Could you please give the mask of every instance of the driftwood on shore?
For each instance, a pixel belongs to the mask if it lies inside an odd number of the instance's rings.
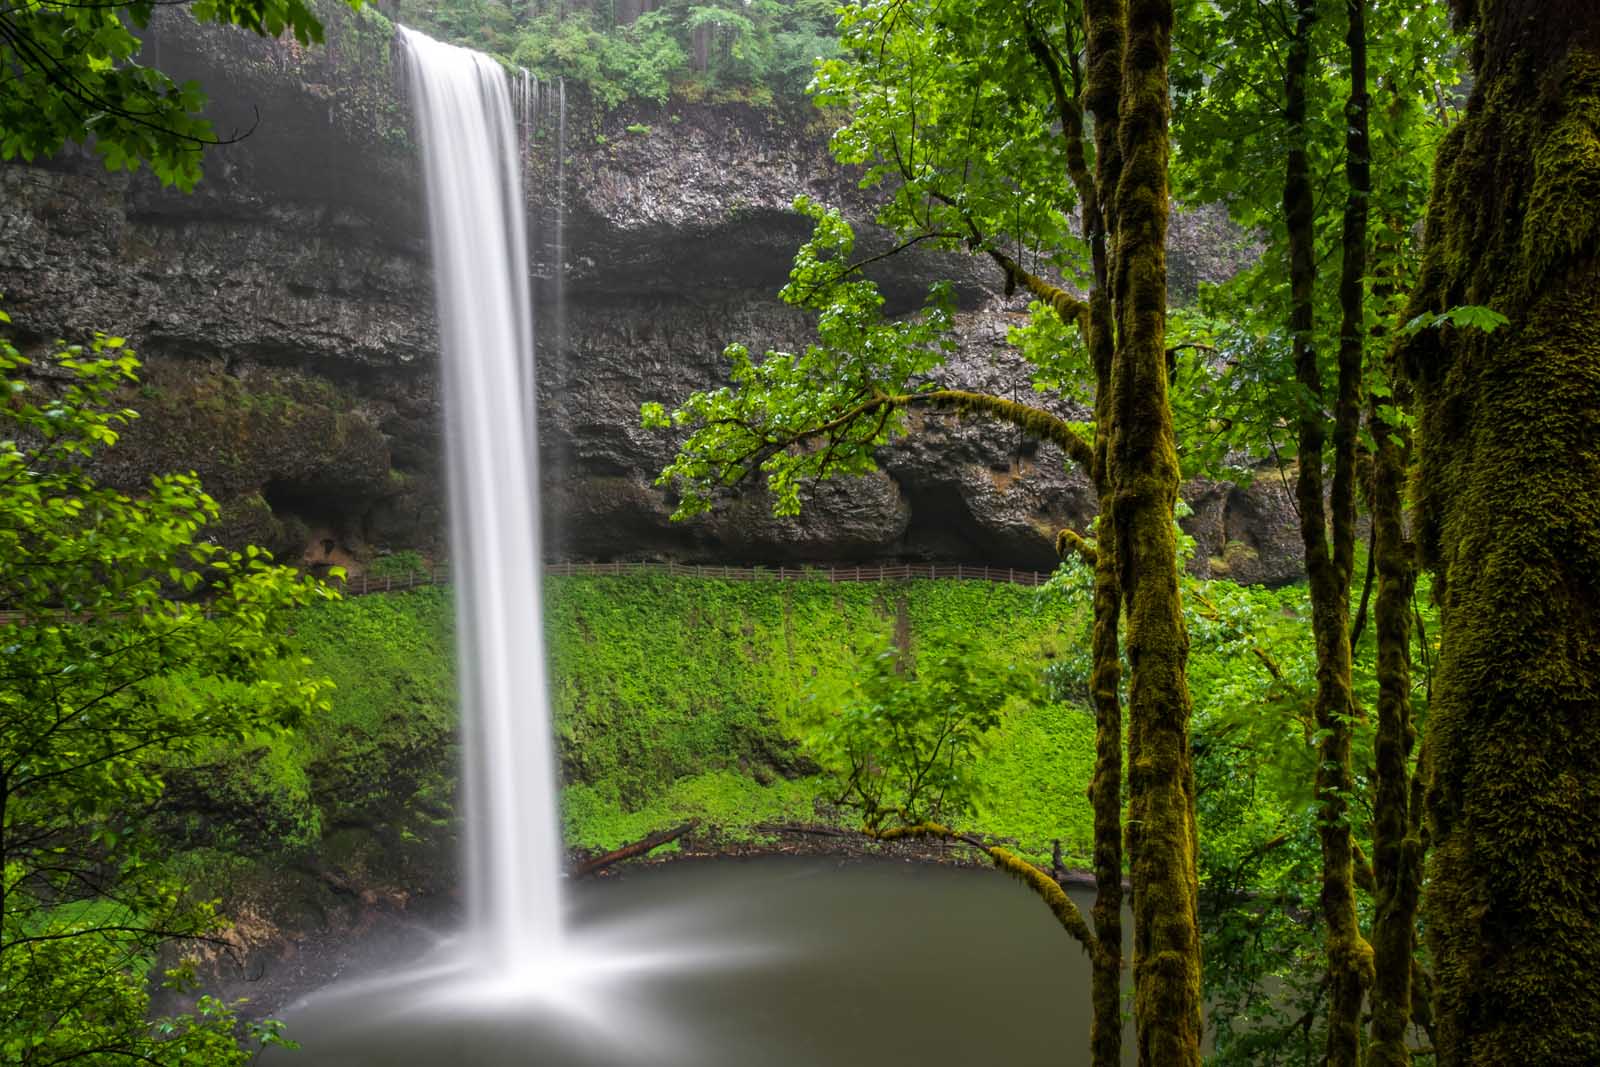
[[[655,832],[638,840],[576,864],[572,871],[572,877],[577,878],[591,874],[622,861],[642,856],[688,833],[699,825],[699,819],[694,819],[673,828]]]

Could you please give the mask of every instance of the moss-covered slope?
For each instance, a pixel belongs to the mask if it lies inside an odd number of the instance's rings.
[[[1073,626],[1028,589],[979,582],[829,583],[825,581],[742,583],[659,577],[552,578],[545,590],[551,681],[563,775],[566,832],[570,846],[609,847],[690,816],[741,839],[763,822],[813,818],[828,783],[805,753],[804,739],[842,699],[860,659],[896,636],[917,646],[954,630],[976,633],[1036,668],[1067,651]],[[390,839],[427,839],[430,827],[447,835],[454,769],[455,691],[449,590],[425,589],[411,593],[351,599],[306,613],[295,638],[316,669],[337,683],[332,712],[291,743],[311,785],[324,834],[349,826],[381,827]],[[987,795],[978,827],[1040,849],[1087,840],[1090,814],[1083,792],[1092,759],[1092,722],[1085,713],[1061,704],[1013,710],[998,732],[981,768]],[[262,760],[262,772],[283,762]]]

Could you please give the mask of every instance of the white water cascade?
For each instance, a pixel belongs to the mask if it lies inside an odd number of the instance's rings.
[[[536,989],[562,954],[561,855],[542,622],[534,347],[520,157],[507,73],[489,57],[400,28],[423,158],[439,323],[463,734],[468,935],[471,954],[481,971],[514,988]]]

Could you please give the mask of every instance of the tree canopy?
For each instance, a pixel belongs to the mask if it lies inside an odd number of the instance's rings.
[[[190,190],[200,177],[203,148],[241,137],[249,131],[217,131],[204,116],[206,97],[201,86],[192,80],[179,83],[155,67],[140,64],[141,35],[162,0],[134,0],[128,3],[97,3],[80,0],[25,0],[0,9],[0,64],[8,73],[0,83],[0,159],[30,161],[55,155],[67,142],[90,143],[111,170],[132,170],[146,164],[163,183]],[[198,22],[238,26],[265,37],[291,34],[301,45],[322,41],[322,26],[304,0],[185,0],[183,4]]]
[[[0,601],[0,815],[0,1054],[9,1063],[46,1064],[93,1055],[100,1061],[207,1065],[245,1061],[231,1007],[205,998],[196,1016],[150,1021],[146,974],[163,944],[210,937],[223,927],[210,901],[194,899],[166,866],[158,836],[166,781],[221,741],[241,744],[291,729],[327,704],[326,687],[284,643],[285,612],[335,594],[318,581],[277,565],[256,548],[231,553],[201,539],[202,528],[219,513],[192,473],[158,476],[137,496],[97,484],[90,466],[135,414],[116,403],[117,391],[133,379],[138,364],[119,338],[99,336],[90,347],[66,346],[44,363],[33,363],[0,339]],[[251,1036],[273,1039],[270,1026]]]

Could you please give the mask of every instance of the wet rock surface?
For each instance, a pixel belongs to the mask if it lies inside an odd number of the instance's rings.
[[[194,468],[225,507],[223,538],[263,542],[289,557],[359,566],[388,550],[444,555],[435,321],[420,184],[399,65],[381,17],[331,11],[326,48],[306,50],[228,30],[198,29],[179,12],[158,16],[147,55],[174,74],[206,86],[219,132],[255,128],[242,142],[208,149],[206,177],[192,196],[160,188],[146,175],[108,175],[94,158],[69,152],[46,166],[0,165],[0,287],[22,348],[37,353],[58,336],[81,341],[95,328],[127,337],[147,366],[128,403],[144,416],[104,460],[104,475],[131,488],[157,471]],[[744,563],[912,560],[1049,568],[1059,527],[1083,529],[1095,507],[1087,481],[1054,450],[1003,426],[931,415],[881,455],[878,474],[817,488],[799,519],[775,519],[757,486],[693,523],[670,523],[671,498],[653,483],[675,442],[638,426],[641,401],[675,402],[724,380],[723,347],[738,340],[756,351],[802,347],[809,324],[775,297],[808,226],[787,205],[799,193],[842,205],[865,225],[871,210],[853,175],[827,159],[828,124],[817,113],[671,103],[603,113],[569,89],[564,157],[553,93],[524,122],[540,355],[539,397],[548,556],[579,559],[666,559]],[[949,384],[1036,400],[1025,367],[1003,342],[1027,304],[1002,295],[986,264],[965,256],[908,254],[886,261],[876,275],[893,308],[912,309],[937,277],[956,281],[963,348],[943,379]],[[1241,489],[1208,483],[1189,486],[1198,568],[1248,581],[1283,582],[1301,571],[1289,497],[1274,478]],[[1250,253],[1215,210],[1177,212],[1170,255],[1175,299],[1235,269]],[[864,228],[864,247],[886,247],[886,236]],[[552,206],[559,188],[567,207],[560,227]]]

